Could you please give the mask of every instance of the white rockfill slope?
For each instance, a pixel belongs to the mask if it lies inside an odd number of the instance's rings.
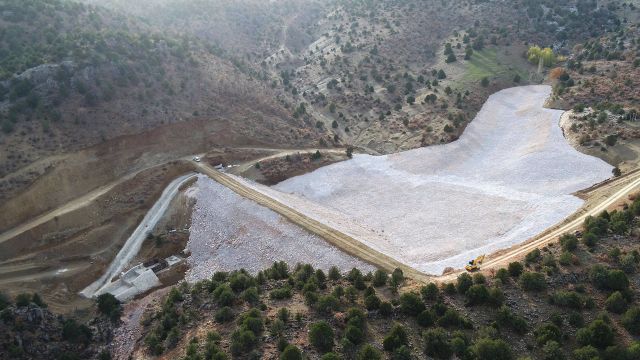
[[[289,179],[271,188],[255,184],[250,185],[275,197],[299,211],[329,224],[355,237],[373,248],[422,271],[439,275],[447,266],[460,267],[471,258],[521,242],[559,222],[579,208],[583,201],[569,194],[610,177],[612,167],[601,160],[578,152],[567,143],[558,125],[562,111],[542,108],[551,91],[550,86],[538,85],[506,89],[492,95],[458,141],[449,144],[427,147],[385,156],[356,155],[353,159],[324,167],[307,174]]]
[[[370,272],[374,267],[344,253],[329,244],[323,239],[310,233],[287,220],[275,212],[241,196],[203,175],[199,175],[197,183],[186,193],[196,199],[187,248],[191,254],[187,260],[189,267],[186,276],[187,281],[192,282],[209,278],[217,271],[231,271],[243,268],[254,274],[271,266],[273,262],[283,260],[292,267],[297,263],[311,263],[314,267],[326,270],[335,265],[344,272],[354,267]]]

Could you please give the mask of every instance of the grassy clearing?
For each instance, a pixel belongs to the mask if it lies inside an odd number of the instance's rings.
[[[470,60],[466,62],[466,70],[462,80],[465,82],[479,82],[483,77],[496,78],[502,78],[508,80],[512,79],[517,73],[525,81],[528,77],[528,73],[521,68],[507,65],[510,63],[506,57],[510,56],[499,52],[495,49],[486,49],[474,52]]]

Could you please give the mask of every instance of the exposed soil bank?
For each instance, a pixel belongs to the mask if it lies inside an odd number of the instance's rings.
[[[292,151],[280,153],[275,155],[256,160],[251,164],[244,164],[237,167],[233,167],[229,169],[229,173],[236,174],[265,185],[274,185],[292,177],[305,174],[327,165],[348,159],[346,154],[346,150],[318,150],[314,151]]]
[[[176,162],[143,171],[117,185],[110,191],[79,208],[65,213],[18,236],[0,244],[0,291],[14,295],[21,292],[38,292],[53,310],[64,313],[84,308],[92,302],[83,299],[77,293],[102,275],[105,269],[169,183],[179,176],[191,170],[192,166],[184,162]],[[152,245],[151,251],[145,252],[154,257],[165,257],[176,253],[175,248],[183,249],[186,240],[179,244],[174,245],[169,241],[163,241],[160,247]],[[173,228],[178,224],[171,223]]]

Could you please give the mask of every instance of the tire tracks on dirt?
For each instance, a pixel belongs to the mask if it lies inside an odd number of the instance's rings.
[[[1,244],[23,233],[38,226],[48,222],[58,217],[81,208],[94,201],[101,196],[109,192],[118,185],[132,178],[138,173],[136,172],[106,185],[100,187],[86,194],[71,201],[60,207],[39,216],[30,221],[26,222],[0,234],[0,244]]]

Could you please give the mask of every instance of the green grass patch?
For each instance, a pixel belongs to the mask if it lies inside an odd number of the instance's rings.
[[[482,78],[486,77],[493,78],[502,78],[506,80],[511,80],[518,73],[523,81],[528,78],[527,72],[513,66],[508,65],[510,60],[505,56],[497,53],[496,49],[485,49],[481,51],[474,51],[474,52],[470,60],[466,62],[466,70],[463,79],[466,82],[480,82]]]

